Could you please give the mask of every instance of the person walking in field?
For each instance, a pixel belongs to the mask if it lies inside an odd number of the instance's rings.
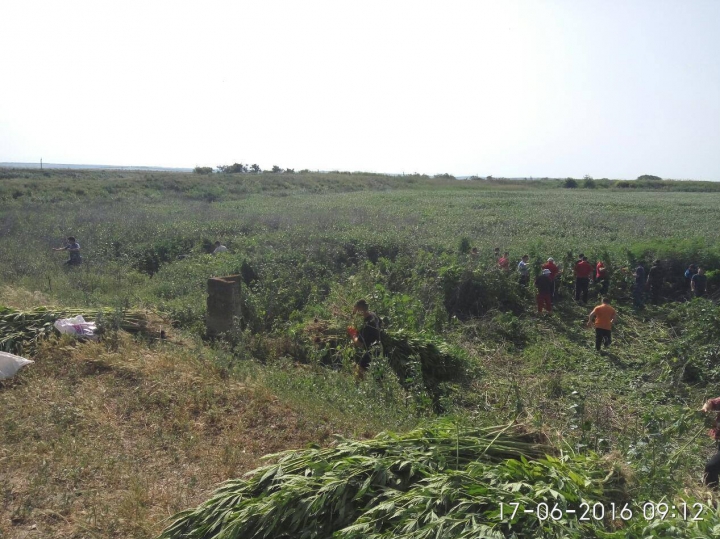
[[[713,426],[708,433],[711,438],[718,444],[718,449],[714,455],[708,460],[705,466],[703,478],[703,484],[708,487],[713,489],[717,489],[720,472],[720,413],[718,413],[714,419]],[[720,412],[720,397],[707,400],[701,409],[703,413],[716,412]]]
[[[69,255],[69,259],[65,263],[66,266],[74,266],[82,264],[82,258],[80,254],[80,245],[77,241],[75,237],[71,236],[67,238],[67,242],[65,246],[57,248],[53,248],[53,251],[68,251]]]
[[[705,295],[707,287],[707,277],[705,274],[704,268],[698,267],[697,273],[691,279],[691,290],[695,298],[703,297]]]
[[[352,315],[359,314],[363,316],[363,324],[359,331],[354,331],[350,332],[352,341],[355,346],[363,349],[363,353],[358,364],[358,375],[362,378],[370,365],[372,357],[371,348],[380,343],[381,339],[382,323],[379,317],[374,312],[370,311],[368,303],[363,299],[356,301],[352,313]]]
[[[220,241],[215,241],[214,246],[213,254],[215,255],[220,253],[227,252],[228,248],[222,244],[221,243]]]
[[[595,345],[596,351],[601,352],[601,343],[606,349],[611,343],[611,333],[613,324],[616,318],[616,310],[610,304],[609,298],[603,296],[601,305],[596,306],[590,314],[587,323],[588,327],[592,327],[594,321],[595,333]]]
[[[684,274],[686,285],[687,290],[691,290],[691,282],[692,278],[696,273],[697,275],[697,268],[695,264],[690,264],[688,268],[686,270]]]
[[[552,283],[552,287],[551,300],[554,306],[556,298],[556,293],[559,286],[558,280],[560,271],[553,258],[551,256],[541,267],[541,269],[548,269],[550,272],[550,278]]]
[[[657,304],[661,295],[664,277],[662,268],[659,260],[655,260],[648,273],[647,281],[647,285],[650,290],[651,298],[653,304]]]
[[[538,314],[542,314],[544,308],[550,315],[552,312],[552,297],[553,283],[550,276],[550,270],[546,269],[542,269],[542,274],[535,279],[535,286],[537,290],[536,300],[537,304]]]
[[[521,286],[526,287],[529,285],[530,274],[529,255],[525,254],[522,258],[518,264],[517,268],[520,275],[519,281]]]
[[[582,297],[582,303],[587,304],[590,278],[593,272],[593,266],[587,262],[587,257],[581,254],[579,259],[574,268],[574,272],[576,280],[575,293],[575,300],[579,302]]]
[[[498,261],[498,264],[499,268],[506,272],[510,272],[510,265],[509,252],[505,251],[503,255]]]
[[[603,261],[598,261],[596,265],[596,274],[595,279],[596,283],[600,283],[601,287],[600,294],[604,296],[608,293],[609,287],[609,274],[608,270]]]

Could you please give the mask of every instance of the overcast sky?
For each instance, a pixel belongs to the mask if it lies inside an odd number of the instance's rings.
[[[599,1],[555,0],[431,1],[207,1],[1,0],[0,11],[0,161],[123,165],[214,166],[236,162],[303,169],[470,174],[516,177],[558,177],[633,178],[646,173],[668,178],[720,179],[720,0],[625,0]]]

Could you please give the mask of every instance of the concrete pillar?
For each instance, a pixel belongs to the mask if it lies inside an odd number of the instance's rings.
[[[241,291],[240,284],[242,280],[242,275],[233,275],[208,279],[207,286],[208,291],[207,306],[206,328],[208,335],[215,335],[232,330],[234,319],[242,317]]]

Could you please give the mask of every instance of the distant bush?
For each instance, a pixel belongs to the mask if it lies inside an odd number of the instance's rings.
[[[616,181],[614,185],[614,187],[621,188],[630,188],[631,186],[630,182],[626,181]]]
[[[637,180],[657,181],[662,181],[662,178],[657,176],[651,175],[642,175],[637,178]]]
[[[447,173],[442,173],[444,174],[437,174],[432,178],[437,179],[447,179],[454,180],[457,178],[456,177],[452,175]]]
[[[597,187],[595,181],[591,178],[590,177],[586,177],[583,182],[583,187],[586,188],[590,189],[594,189]]]
[[[204,167],[196,166],[193,171],[195,174],[199,174],[204,175],[212,174],[214,168],[210,167]]]
[[[578,184],[576,180],[572,178],[567,178],[564,182],[563,187],[568,188],[577,188]]]

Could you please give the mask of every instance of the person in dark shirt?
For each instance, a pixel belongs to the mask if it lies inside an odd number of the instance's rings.
[[[65,263],[66,266],[71,266],[80,265],[82,262],[82,258],[80,254],[80,246],[75,237],[67,237],[67,244],[63,247],[57,248],[53,248],[53,251],[62,251],[67,250],[69,253],[69,259]]]
[[[650,289],[652,302],[655,304],[659,301],[662,289],[663,281],[663,271],[659,260],[655,260],[648,273],[647,281],[647,285]]]
[[[635,283],[633,291],[634,306],[639,309],[644,306],[644,297],[645,275],[645,270],[642,264],[643,263],[639,263],[633,275],[635,278]]]
[[[691,280],[694,275],[697,274],[697,268],[695,264],[690,264],[688,268],[686,270],[684,274],[685,280],[687,287],[687,289],[691,289]]]
[[[368,303],[363,298],[354,304],[353,314],[361,314],[363,317],[363,324],[357,335],[352,338],[355,345],[364,349],[364,352],[359,362],[359,366],[361,374],[369,367],[372,357],[370,350],[373,345],[380,342],[381,338],[381,334],[382,324],[379,318],[374,312],[370,311]]]
[[[548,313],[552,313],[552,302],[553,282],[551,278],[551,273],[549,269],[543,269],[541,274],[535,280],[535,286],[537,290],[536,302],[537,301],[538,314],[542,313],[544,308]]]
[[[691,289],[695,297],[702,297],[705,295],[707,287],[707,276],[705,276],[704,268],[698,267],[697,273],[691,279]]]
[[[579,259],[574,268],[575,278],[576,276],[575,300],[578,301],[582,298],[583,303],[586,304],[588,300],[588,292],[590,277],[593,272],[593,266],[587,262],[587,257],[581,254]]]

